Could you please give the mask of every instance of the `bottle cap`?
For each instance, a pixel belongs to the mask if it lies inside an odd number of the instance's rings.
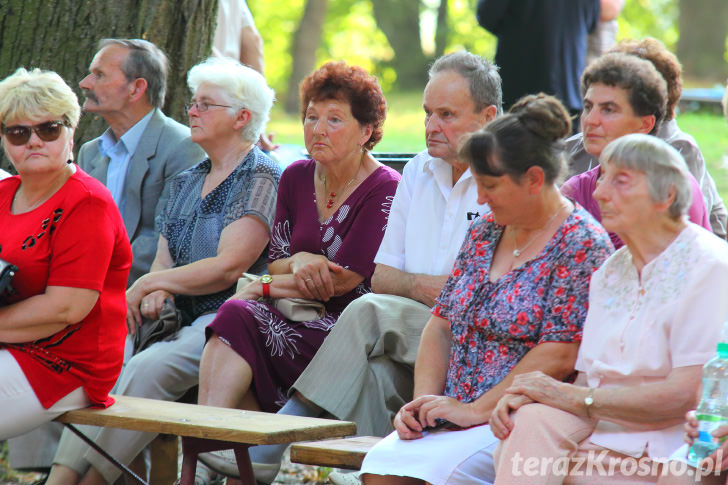
[[[717,349],[718,355],[719,353],[721,357],[728,357],[728,343],[722,342],[721,342],[717,344]]]

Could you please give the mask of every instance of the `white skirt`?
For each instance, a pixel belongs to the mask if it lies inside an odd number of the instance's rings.
[[[494,481],[495,473],[493,461],[493,452],[500,441],[491,433],[489,425],[485,424],[463,430],[441,430],[424,433],[423,438],[414,440],[401,440],[395,431],[387,436],[368,452],[362,465],[361,474],[391,475],[417,478],[435,485],[474,484],[490,484]]]

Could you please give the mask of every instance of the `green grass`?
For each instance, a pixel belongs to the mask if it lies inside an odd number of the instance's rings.
[[[715,181],[719,192],[724,202],[728,202],[728,168],[727,164],[728,148],[728,123],[723,117],[716,114],[700,112],[693,112],[680,115],[677,119],[679,126],[683,131],[692,135],[696,140],[704,156],[708,170]]]
[[[388,114],[383,129],[383,138],[374,150],[386,152],[419,152],[425,148],[424,133],[424,115],[422,109],[422,93],[398,93],[387,95],[388,107]],[[271,119],[268,125],[268,131],[275,133],[275,143],[304,145],[301,121],[299,116],[287,115],[280,106],[276,105],[271,114]]]
[[[389,105],[388,116],[384,126],[383,140],[375,147],[375,151],[392,152],[418,152],[425,148],[423,117],[421,93],[388,93],[387,98]],[[704,155],[708,169],[715,181],[722,198],[728,202],[728,162],[723,162],[728,153],[728,124],[722,116],[708,112],[691,112],[678,116],[678,122],[682,130],[695,137]],[[268,126],[269,131],[274,132],[276,143],[304,145],[301,121],[299,117],[285,114],[280,107],[276,106],[271,115],[271,121]]]

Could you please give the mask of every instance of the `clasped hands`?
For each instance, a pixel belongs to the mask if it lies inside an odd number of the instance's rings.
[[[569,386],[539,371],[517,374],[512,382],[496,405],[490,416],[489,424],[494,435],[501,440],[508,437],[514,426],[511,414],[525,404],[537,402],[563,409],[568,390],[564,386]]]
[[[423,395],[406,404],[400,408],[393,421],[393,425],[400,439],[409,440],[421,438],[424,432],[429,428],[437,426],[439,418],[463,428],[481,424],[485,421],[478,416],[473,403],[463,403],[453,398],[439,395]]]
[[[304,252],[299,252],[291,257],[290,266],[298,290],[304,298],[322,301],[328,301],[331,297],[335,296],[334,274],[340,274],[345,270],[342,266],[329,260],[325,256]]]

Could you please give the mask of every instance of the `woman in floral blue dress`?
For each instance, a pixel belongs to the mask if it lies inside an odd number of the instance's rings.
[[[472,224],[449,278],[433,310],[433,315],[424,330],[415,369],[415,399],[401,408],[394,420],[395,431],[369,452],[361,469],[365,484],[453,483],[491,483],[494,477],[492,454],[498,442],[487,425],[491,411],[516,374],[538,369],[559,379],[567,379],[573,372],[587,306],[590,276],[613,250],[605,231],[585,210],[561,196],[555,183],[563,166],[561,139],[570,133],[569,114],[555,98],[543,95],[526,97],[514,105],[510,112],[464,140],[461,157],[469,161],[478,186],[479,203],[487,202],[492,210]],[[444,430],[427,429],[444,424]]]

